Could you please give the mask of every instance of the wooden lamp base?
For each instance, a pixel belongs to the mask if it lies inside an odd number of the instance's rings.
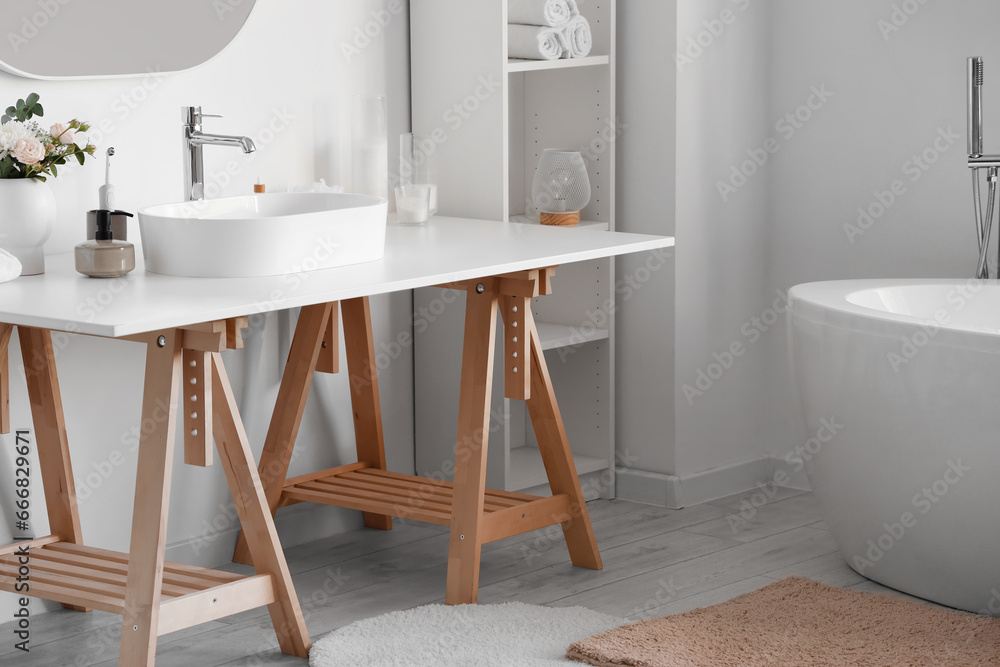
[[[578,224],[580,220],[580,212],[566,213],[548,213],[542,212],[540,215],[540,221],[542,225],[563,226],[574,226]]]

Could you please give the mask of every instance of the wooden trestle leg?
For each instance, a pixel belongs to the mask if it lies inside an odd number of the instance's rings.
[[[301,308],[284,373],[281,380],[277,397],[258,467],[259,474],[269,509],[273,518],[278,507],[284,482],[307,399],[331,311],[331,304],[320,304]],[[252,559],[245,535],[242,531],[238,538],[233,560],[245,564],[252,564]]]
[[[527,405],[552,494],[566,494],[569,499],[569,515],[561,524],[572,562],[576,566],[600,570],[603,566],[579,479],[577,475],[565,429],[556,400],[537,329],[529,310],[526,329],[530,331],[531,379],[531,392]]]
[[[371,468],[386,470],[386,463],[382,420],[369,299],[366,297],[342,301],[345,349],[347,358],[358,461],[368,463]],[[389,531],[392,527],[392,516],[368,512],[363,512],[364,526]]]
[[[137,472],[119,665],[133,667],[152,665],[155,659],[164,568],[167,520],[172,473],[177,401],[181,376],[182,336],[180,331],[170,330],[148,335]]]
[[[302,308],[299,317],[258,468],[268,505],[273,516],[281,502],[289,465],[308,396],[321,353],[337,355],[336,350],[323,350],[324,339],[329,347],[336,336],[325,336],[329,326],[336,326],[335,312],[336,304],[327,303]],[[347,358],[358,455],[358,460],[368,463],[372,468],[385,469],[385,454],[368,296],[344,301],[340,304],[343,317],[344,341]],[[369,512],[364,512],[365,526],[387,530],[392,526],[391,517]],[[242,532],[233,555],[233,561],[249,564],[253,561]]]
[[[236,402],[219,353],[212,353],[212,381],[215,404],[214,419],[217,448],[246,538],[249,550],[257,573],[271,575],[276,599],[268,608],[282,653],[306,658],[311,645],[302,613],[257,472],[244,428],[239,418]]]
[[[484,289],[467,289],[466,311],[462,361],[451,530],[449,545],[446,597],[447,604],[475,603],[477,599],[481,556],[486,470],[498,298],[497,279],[485,279],[479,283]]]
[[[51,335],[47,330],[19,326],[18,332],[39,460],[39,464],[51,534],[59,536],[61,541],[77,544],[83,543],[76,493],[70,458],[66,427]],[[87,607],[63,603],[65,608],[89,612]]]

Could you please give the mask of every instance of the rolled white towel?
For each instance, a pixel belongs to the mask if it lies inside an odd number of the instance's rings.
[[[562,27],[574,16],[573,9],[576,9],[576,0],[508,0],[508,24],[521,24],[554,27]]]
[[[586,57],[591,52],[592,46],[592,34],[590,25],[588,21],[585,17],[578,15],[572,18],[567,25],[562,28],[563,38],[564,36],[565,52],[563,57],[570,58],[575,58]]]
[[[20,262],[15,256],[0,248],[0,283],[10,281],[20,277],[22,270],[22,266]]]
[[[560,58],[566,50],[565,37],[559,28],[531,25],[509,24],[508,29],[508,57],[513,58],[539,60],[552,60]]]

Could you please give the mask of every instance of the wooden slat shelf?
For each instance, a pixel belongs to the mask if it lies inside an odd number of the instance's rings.
[[[33,541],[28,551],[28,580],[31,596],[118,614],[124,614],[128,565],[127,554],[65,542],[56,542],[33,546],[40,541]],[[161,634],[205,621],[200,617],[191,619],[191,624],[168,611],[170,604],[201,596],[208,592],[225,590],[230,593],[217,610],[233,608],[233,598],[242,597],[251,604],[236,603],[236,612],[261,605],[260,594],[273,600],[273,588],[266,574],[250,577],[167,561],[164,565],[161,617]],[[0,590],[15,593],[20,564],[18,553],[5,553],[0,556]],[[241,595],[249,588],[257,589],[258,595],[252,596]],[[220,596],[213,596],[217,605]]]
[[[454,485],[449,482],[391,472],[358,464],[327,470],[325,476],[308,475],[297,479],[289,479],[281,494],[285,501],[300,502],[313,502],[441,525],[451,525]],[[550,525],[567,520],[568,502],[565,496],[549,497],[486,489],[484,501],[484,513],[487,523],[498,523],[489,533],[497,540],[536,528],[540,525]]]

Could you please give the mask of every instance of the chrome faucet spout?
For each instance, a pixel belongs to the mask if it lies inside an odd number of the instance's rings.
[[[189,137],[189,142],[195,145],[206,145],[233,146],[241,148],[245,154],[250,154],[256,150],[255,145],[251,138],[244,136],[213,134],[209,134],[198,131],[193,131]]]
[[[201,107],[183,107],[183,130],[182,134],[185,148],[184,176],[185,199],[191,201],[204,199],[205,193],[205,181],[203,147],[207,145],[238,147],[246,154],[254,152],[256,147],[252,139],[246,136],[214,134],[204,133],[201,128],[202,118],[219,116],[201,113]]]

